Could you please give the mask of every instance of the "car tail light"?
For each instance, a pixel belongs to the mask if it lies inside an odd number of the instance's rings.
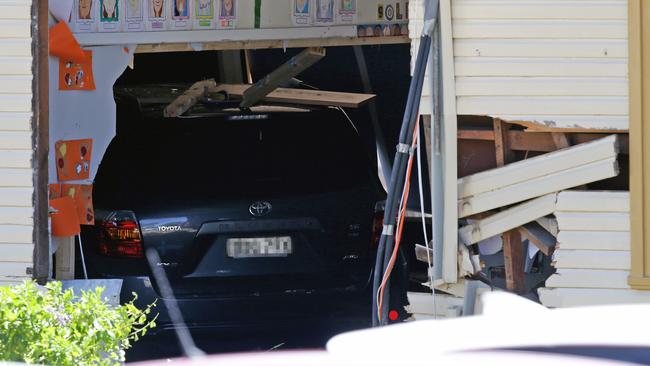
[[[144,258],[144,253],[142,245],[142,238],[135,214],[131,211],[115,211],[110,213],[104,221],[100,225],[99,252],[104,255],[109,256],[135,258]]]
[[[372,236],[371,249],[378,249],[379,243],[383,229],[384,217],[384,211],[377,211],[374,216],[373,223],[372,232]]]

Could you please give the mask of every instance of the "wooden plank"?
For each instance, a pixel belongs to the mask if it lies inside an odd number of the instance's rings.
[[[461,227],[459,231],[459,238],[464,244],[469,245],[502,233],[533,221],[539,218],[554,213],[557,193],[552,193],[512,207],[484,219],[478,220],[471,224]]]
[[[509,123],[516,124],[526,127],[526,132],[547,132],[556,131],[560,132],[597,133],[627,133],[629,121],[628,116],[617,116],[609,115],[605,116],[589,115],[580,116],[578,115],[508,115],[496,114],[493,116],[503,119]]]
[[[30,277],[29,270],[32,266],[31,262],[0,262],[0,278],[3,278],[19,280]]]
[[[11,151],[5,150],[0,150],[0,167],[5,168],[31,168],[31,162],[32,152],[24,150],[15,150]]]
[[[471,38],[467,39],[454,39],[454,45],[455,57],[518,57],[541,58],[555,57],[570,58],[626,58],[628,50],[626,40],[622,39],[530,39],[494,38],[484,39]]]
[[[558,96],[613,96],[626,97],[628,85],[626,77],[608,77],[604,78],[588,77],[514,77],[494,76],[490,77],[470,76],[456,78],[457,95],[462,97],[471,96],[541,96],[545,97]]]
[[[135,52],[138,53],[182,52],[230,50],[272,49],[318,47],[369,45],[394,44],[402,44],[411,42],[409,36],[384,36],[382,37],[343,37],[283,40],[281,39],[265,40],[233,41],[227,40],[216,42],[190,43],[173,43],[139,44]]]
[[[0,112],[0,130],[7,131],[31,131],[31,112],[11,113],[13,112]]]
[[[5,150],[32,150],[32,136],[31,131],[0,131],[0,149]],[[2,98],[0,95],[0,101]]]
[[[491,57],[455,57],[455,63],[456,77],[471,76],[488,77],[486,76],[528,77],[627,77],[627,61],[623,59],[578,58],[574,59],[558,58],[549,58],[545,59],[533,58]]]
[[[33,227],[24,225],[0,225],[0,231],[3,235],[0,235],[0,243],[8,243],[13,244],[20,243],[24,243],[28,244],[33,243]]]
[[[554,260],[554,266],[561,274],[563,269],[600,269],[623,270],[630,270],[631,255],[629,251],[605,251],[583,250],[567,250],[563,249],[555,251]]]
[[[0,57],[13,56],[24,56],[28,57],[31,56],[31,39],[0,39]]]
[[[458,114],[477,115],[494,115],[501,114],[516,115],[529,114],[574,115],[614,115],[623,116],[627,115],[627,97],[613,96],[594,96],[590,97],[574,96],[541,97],[536,96],[488,96],[484,97],[458,97]]]
[[[532,39],[536,38],[569,39],[627,39],[627,24],[625,20],[605,20],[601,19],[591,20],[556,19],[552,20],[542,19],[511,20],[507,19],[490,20],[476,19],[459,19],[453,21],[454,38],[469,38],[480,39],[507,38]]]
[[[307,105],[339,106],[349,108],[357,108],[374,99],[377,95],[371,94],[350,93],[314,90],[309,90],[285,88],[278,88],[267,95],[263,100],[270,102]],[[220,84],[216,86],[215,90],[223,90],[234,96],[241,96],[250,85],[240,84]]]
[[[75,241],[74,237],[56,237],[53,239],[57,244],[57,249],[55,253],[56,267],[55,280],[71,280],[75,278]]]
[[[615,157],[618,151],[617,146],[617,137],[613,135],[602,139],[579,145],[563,151],[557,151],[512,163],[502,167],[478,173],[458,179],[458,197],[464,198],[491,191],[551,174],[582,166],[591,163]]]
[[[549,232],[536,222],[531,222],[520,227],[519,230],[521,235],[531,243],[536,246],[539,250],[547,256],[551,256],[552,255],[556,245],[556,238]]]
[[[558,198],[557,211],[596,212],[630,212],[630,196],[629,191],[564,191],[559,194]]]
[[[0,245],[0,258],[2,258],[2,262],[0,262],[0,266],[4,265],[5,262],[18,262],[31,263],[33,259],[34,245],[32,244],[12,244],[4,243]]]
[[[494,141],[496,154],[496,163],[498,167],[505,165],[513,160],[513,154],[508,144],[507,132],[508,132],[510,126],[497,119],[494,119],[493,122],[494,137],[495,137]]]
[[[600,213],[566,212],[556,212],[555,215],[558,221],[560,231],[587,231],[591,230],[600,231],[619,231],[630,232],[630,213]]]
[[[33,172],[28,169],[12,169],[0,168],[0,187],[33,187]]]
[[[20,19],[27,20],[31,19],[31,3],[28,1],[10,1],[4,0],[0,5],[0,20],[5,21],[9,19]],[[29,33],[26,34],[29,35]]]
[[[28,112],[32,110],[32,95],[30,94],[17,95],[11,94],[2,94],[0,97],[0,112]]]
[[[4,20],[0,21],[0,38],[29,38],[31,33],[31,23],[30,19],[19,19],[17,20],[14,19],[10,20]]]
[[[624,304],[643,304],[650,303],[650,292],[628,289],[598,289],[576,288],[541,288],[537,291],[542,304],[548,307],[558,308],[563,307],[588,306]]]
[[[165,117],[177,117],[183,114],[198,102],[203,97],[207,94],[210,88],[213,88],[217,85],[214,79],[200,81],[195,83],[181,95],[176,98],[173,102],[166,106],[163,113]]]
[[[618,165],[615,157],[595,162],[532,179],[519,183],[499,188],[491,191],[460,199],[458,203],[459,217],[464,217],[485,211],[519,202],[553,192],[557,192],[566,189],[613,177],[618,175]]]
[[[518,230],[511,230],[503,234],[503,252],[505,265],[506,281],[506,287],[508,290],[518,294],[523,294],[525,291],[524,251],[520,234]]]
[[[570,147],[571,145],[567,136],[566,133],[558,132],[553,132],[552,131],[551,136],[557,149],[564,149]]]
[[[33,203],[33,188],[29,187],[0,187],[0,206],[32,207]]]
[[[23,225],[30,226],[34,223],[33,219],[34,209],[31,207],[4,207],[0,206],[0,225],[10,224],[11,225]]]
[[[453,10],[454,19],[616,19],[623,20],[627,19],[627,9],[625,0],[603,1],[559,0],[533,1],[509,0],[455,0]]]
[[[565,250],[588,250],[627,251],[631,250],[630,243],[630,233],[626,231],[562,231],[557,235],[558,248]]]
[[[32,94],[32,77],[25,75],[21,75],[19,76],[0,76],[0,94]]]
[[[559,233],[559,230],[558,226],[557,221],[554,217],[550,216],[545,216],[547,217],[542,217],[536,220],[535,222],[539,224],[541,226],[548,232],[552,235],[557,238]]]
[[[31,75],[32,57],[11,57],[0,57],[0,64],[2,64],[2,68],[0,68],[0,75]]]
[[[571,288],[602,288],[623,289],[628,288],[627,279],[629,275],[629,271],[619,270],[603,270],[581,269],[563,269],[559,272],[549,277],[546,282],[546,287]]]

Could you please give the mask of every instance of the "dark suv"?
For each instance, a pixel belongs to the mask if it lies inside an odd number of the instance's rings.
[[[181,118],[166,119],[135,112],[120,113],[117,134],[105,154],[94,183],[94,201],[98,223],[82,232],[89,270],[95,278],[123,278],[122,300],[130,300],[134,290],[142,303],[159,302],[159,329],[170,325],[157,284],[143,255],[148,248],[156,248],[161,259],[157,266],[164,268],[189,327],[238,326],[326,316],[354,316],[370,314],[369,282],[374,254],[373,228],[375,203],[383,198],[377,175],[354,126],[340,110],[332,108],[302,109],[259,107],[250,111],[228,110],[206,113],[191,113]]]

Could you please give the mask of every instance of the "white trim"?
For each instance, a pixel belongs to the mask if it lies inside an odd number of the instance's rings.
[[[458,233],[460,240],[466,245],[470,245],[518,227],[554,212],[556,203],[557,193],[551,193],[500,212],[484,219],[478,220],[461,228]]]

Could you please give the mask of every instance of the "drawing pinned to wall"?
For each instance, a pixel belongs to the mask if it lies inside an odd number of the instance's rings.
[[[61,193],[62,197],[67,196],[72,198],[75,204],[78,220],[81,225],[94,225],[94,217],[95,217],[92,200],[92,185],[88,184],[61,184]]]
[[[171,12],[170,30],[184,30],[191,29],[192,23],[190,19],[190,13],[189,4],[191,0],[173,0],[170,2],[171,6]]]
[[[316,7],[315,20],[315,24],[322,25],[326,25],[331,24],[334,22],[335,4],[334,0],[315,0]]]
[[[145,0],[148,2],[146,14],[147,16],[146,26],[146,30],[151,31],[162,31],[167,29],[167,25],[166,2],[170,0]]]
[[[140,31],[144,30],[144,19],[143,0],[124,0],[125,2],[124,8],[125,14],[125,31]]]
[[[92,150],[92,139],[81,139],[77,140],[60,140],[55,143],[55,154],[57,173],[58,181],[83,180],[89,178],[90,165]]]
[[[211,29],[215,28],[215,0],[194,0],[195,9],[194,16],[194,29]]]
[[[384,19],[384,4],[382,3],[378,3],[377,6],[377,20],[379,21],[383,21]]]
[[[357,7],[356,0],[339,0],[339,8],[337,14],[337,21],[340,23],[355,23],[357,20]]]
[[[408,24],[376,24],[372,25],[357,25],[357,37],[386,37],[393,36],[408,35]]]
[[[113,32],[120,31],[120,17],[119,0],[99,0],[99,32]]]
[[[64,197],[51,199],[49,201],[49,206],[52,210],[50,214],[51,221],[52,236],[64,237],[73,236],[80,233],[80,225],[76,208],[74,201],[71,197],[67,196],[62,196]]]
[[[306,26],[312,24],[311,7],[310,0],[292,0],[292,9],[291,11],[293,24],[297,26]]]
[[[94,0],[76,0],[73,9],[73,30],[78,33],[85,32],[95,32],[97,28],[95,12],[95,8],[96,6]]]
[[[59,58],[59,90],[95,90],[95,86],[92,68],[92,51],[83,51],[87,59],[79,63],[63,58]]]
[[[219,28],[233,28],[236,26],[237,14],[237,0],[221,0],[221,4],[219,8]]]

